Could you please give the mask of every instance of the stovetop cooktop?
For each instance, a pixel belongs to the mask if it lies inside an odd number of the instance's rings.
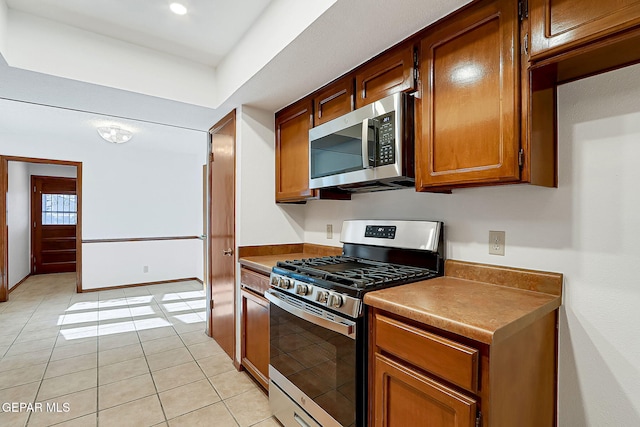
[[[278,262],[277,267],[283,270],[281,274],[291,273],[320,279],[327,282],[358,289],[372,289],[389,285],[410,282],[435,277],[437,273],[424,268],[388,263],[346,256],[330,256],[324,257]]]
[[[270,282],[274,292],[289,294],[300,300],[355,318],[362,315],[362,298],[366,292],[433,278],[443,274],[443,223],[427,221],[354,220],[344,222],[340,238],[343,245],[343,255],[278,262],[272,270]]]

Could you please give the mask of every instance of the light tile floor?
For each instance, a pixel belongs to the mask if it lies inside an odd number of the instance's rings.
[[[53,425],[70,427],[149,426],[252,426],[267,427],[280,425],[271,416],[266,395],[245,373],[236,371],[231,360],[215,341],[205,335],[204,293],[201,284],[194,281],[76,294],[75,289],[75,273],[33,276],[11,293],[9,301],[0,305],[0,427],[45,426]]]

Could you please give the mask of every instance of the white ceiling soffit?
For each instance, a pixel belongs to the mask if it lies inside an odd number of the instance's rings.
[[[70,110],[93,112],[118,118],[128,118],[146,122],[170,125],[177,127],[206,131],[215,123],[212,118],[216,112],[212,109],[176,101],[79,81],[20,69],[7,66],[0,55],[0,98],[33,104],[38,104]],[[0,110],[0,116],[4,111]]]

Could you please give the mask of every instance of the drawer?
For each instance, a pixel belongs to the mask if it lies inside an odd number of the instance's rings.
[[[376,314],[375,319],[375,345],[387,352],[420,368],[463,388],[476,393],[478,386],[478,372],[479,354],[478,350],[398,321],[382,315]]]
[[[259,273],[253,271],[245,268],[241,268],[241,284],[255,291],[261,295],[270,287],[269,284],[270,277],[266,275]]]

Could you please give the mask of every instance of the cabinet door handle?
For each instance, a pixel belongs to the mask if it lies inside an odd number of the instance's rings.
[[[222,251],[223,252],[223,256],[232,256],[233,254],[233,250],[230,248],[227,249]]]

